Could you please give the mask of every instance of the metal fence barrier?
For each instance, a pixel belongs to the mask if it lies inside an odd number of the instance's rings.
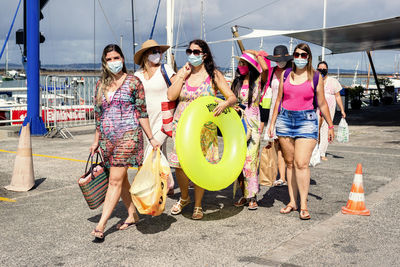
[[[41,87],[41,103],[43,119],[48,132],[45,136],[54,137],[59,135],[63,138],[72,138],[73,136],[68,129],[69,128],[81,126],[92,125],[95,123],[93,102],[94,96],[94,89],[99,78],[95,77],[52,76],[45,76],[44,87]]]

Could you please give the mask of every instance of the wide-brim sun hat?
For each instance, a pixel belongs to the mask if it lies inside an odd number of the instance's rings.
[[[236,56],[235,58],[239,60],[243,60],[250,64],[251,65],[260,73],[262,72],[262,69],[260,65],[255,56],[249,53],[244,53],[239,57]]]
[[[285,62],[289,61],[293,59],[293,56],[289,54],[287,47],[283,45],[279,45],[274,48],[273,55],[268,55],[267,58],[268,59],[272,61],[279,62]]]
[[[134,62],[138,65],[140,65],[144,53],[149,49],[156,47],[160,47],[161,52],[163,53],[171,47],[168,45],[162,45],[158,44],[155,40],[150,39],[150,40],[145,41],[142,45],[140,50],[137,51],[134,56]]]

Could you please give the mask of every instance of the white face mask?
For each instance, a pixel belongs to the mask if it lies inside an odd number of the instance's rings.
[[[123,64],[121,60],[117,60],[119,61],[107,62],[108,67],[112,73],[117,74],[122,70],[123,66]]]
[[[150,54],[148,57],[148,61],[153,62],[151,63],[157,64],[159,63],[161,58],[161,54],[159,53],[155,53],[157,54]]]
[[[277,66],[282,69],[286,66],[287,62],[285,61],[281,61],[283,62],[277,62]]]

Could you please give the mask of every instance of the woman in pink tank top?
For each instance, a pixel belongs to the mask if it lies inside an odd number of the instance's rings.
[[[307,220],[311,218],[307,208],[307,199],[310,182],[310,175],[309,164],[313,149],[316,145],[318,137],[318,121],[315,110],[317,104],[329,126],[329,131],[328,138],[330,143],[334,137],[333,124],[325,98],[323,81],[321,76],[318,72],[318,84],[314,85],[313,82],[315,71],[312,67],[312,56],[310,48],[307,44],[301,43],[296,46],[293,53],[294,59],[292,66],[292,70],[286,78],[284,72],[281,76],[278,95],[274,108],[268,133],[270,137],[272,137],[276,126],[276,134],[279,140],[287,167],[287,176],[290,201],[286,206],[279,211],[283,214],[287,214],[298,209],[297,199],[300,195],[300,219]],[[314,92],[316,92],[316,100],[314,97]],[[282,110],[278,110],[282,105]]]

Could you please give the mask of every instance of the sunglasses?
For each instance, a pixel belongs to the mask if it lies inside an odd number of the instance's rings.
[[[306,59],[308,55],[309,54],[305,52],[303,53],[294,52],[293,54],[294,58],[298,58],[301,57],[302,59]]]
[[[161,50],[159,49],[153,49],[152,51],[151,49],[151,54],[155,54],[160,53],[161,55]]]
[[[187,50],[186,48],[186,54],[189,55],[193,54],[193,55],[197,56],[203,53],[201,50],[197,49],[192,50],[188,48]]]

